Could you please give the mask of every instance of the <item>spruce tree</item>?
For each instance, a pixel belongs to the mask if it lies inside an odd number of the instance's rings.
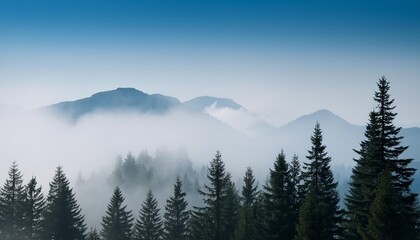
[[[11,166],[8,173],[9,177],[0,191],[0,238],[5,240],[10,239],[15,239],[22,238],[22,231],[24,227],[23,215],[24,211],[25,199],[25,190],[23,184],[22,176],[15,161]]]
[[[42,239],[48,240],[52,239],[65,240],[84,240],[86,236],[86,228],[83,215],[81,214],[81,210],[75,199],[75,195],[69,185],[69,182],[62,169],[62,167],[57,167],[54,178],[50,184],[50,189],[47,198],[47,204],[44,213],[44,222]]]
[[[293,239],[295,232],[295,228],[296,216],[293,210],[293,198],[292,194],[293,192],[289,169],[285,159],[286,157],[283,151],[278,155],[274,164],[274,169],[270,169],[270,175],[268,183],[264,188],[266,199],[266,206],[268,215],[266,220],[268,239]]]
[[[324,227],[322,218],[323,216],[321,209],[322,207],[319,201],[313,187],[306,195],[299,210],[298,223],[296,227],[296,233],[295,240],[312,240],[325,239],[322,229]]]
[[[296,154],[294,155],[293,155],[292,159],[289,165],[290,178],[292,199],[293,209],[294,214],[297,216],[298,211],[300,206],[302,195],[302,187],[301,183],[302,179],[301,168],[298,156]]]
[[[398,207],[399,196],[396,190],[393,186],[392,181],[392,177],[389,171],[386,169],[381,172],[379,178],[378,187],[375,191],[375,197],[370,208],[370,215],[367,226],[367,236],[363,237],[366,239],[379,240],[388,240],[401,239],[400,236],[405,234],[400,227],[400,221],[404,221],[404,219],[400,219]]]
[[[24,214],[23,218],[24,222],[24,233],[25,239],[40,239],[42,231],[42,224],[43,218],[42,214],[44,210],[46,202],[43,195],[41,186],[37,187],[37,182],[34,176],[25,187],[26,197],[24,205]]]
[[[91,229],[87,236],[87,240],[101,240],[100,235],[96,229],[97,228],[91,228]]]
[[[107,209],[106,214],[102,219],[102,228],[101,233],[102,239],[107,240],[130,240],[132,235],[133,218],[131,211],[126,210],[127,205],[123,206],[124,198],[122,193],[119,187],[116,187],[114,191]]]
[[[257,183],[252,170],[250,167],[248,167],[243,178],[244,184],[242,188],[242,204],[240,212],[239,224],[235,234],[235,240],[249,240],[257,238],[257,224],[258,226],[256,215],[257,208],[256,203],[259,192]]]
[[[304,170],[303,174],[304,182],[304,190],[306,194],[312,191],[313,196],[309,195],[312,199],[308,202],[315,202],[319,203],[317,208],[311,210],[302,205],[299,211],[299,215],[302,215],[304,211],[317,211],[319,216],[322,220],[322,224],[320,228],[307,230],[310,232],[317,231],[314,236],[320,236],[320,239],[338,239],[342,234],[341,228],[340,226],[342,222],[342,212],[339,208],[339,196],[337,190],[337,184],[334,180],[333,174],[330,168],[330,163],[331,159],[326,152],[326,146],[321,142],[323,141],[322,132],[319,123],[316,123],[313,135],[311,138],[312,145],[311,150],[308,151],[309,155],[306,157],[309,161],[308,163],[304,162]],[[315,226],[318,224],[308,224],[308,226]],[[314,215],[311,213],[307,213],[307,215]],[[299,222],[299,226],[304,223]]]
[[[186,209],[188,204],[185,199],[186,193],[182,189],[182,182],[178,176],[175,183],[174,188],[173,196],[168,199],[165,208],[166,211],[164,215],[164,239],[171,240],[186,240],[188,236],[188,232],[187,223],[191,214]]]
[[[205,226],[204,233],[209,234],[208,239],[217,240],[223,240],[227,239],[225,233],[226,226],[224,225],[225,221],[225,207],[224,203],[227,196],[227,175],[223,161],[221,155],[219,151],[217,151],[215,157],[211,162],[208,171],[207,177],[209,181],[209,185],[204,185],[205,190],[203,191],[199,190],[199,193],[204,196],[204,202],[205,206],[198,211],[202,214],[205,214],[204,218]]]
[[[153,194],[151,190],[148,190],[147,196],[145,200],[141,206],[139,217],[136,222],[135,227],[135,240],[157,240],[162,239],[163,232],[162,229],[162,222],[159,211],[161,210],[158,207],[158,203]]]
[[[233,239],[237,226],[239,220],[240,202],[240,197],[237,189],[234,183],[232,182],[230,173],[227,173],[226,184],[226,197],[223,204],[223,235],[224,239]]]
[[[372,203],[375,196],[375,191],[378,186],[380,172],[381,173],[387,166],[392,176],[392,183],[400,197],[398,212],[401,220],[399,223],[400,229],[404,229],[403,233],[398,237],[401,239],[414,239],[418,234],[419,224],[418,220],[419,218],[417,202],[417,195],[411,192],[410,187],[413,181],[413,175],[416,171],[409,166],[412,160],[400,157],[408,147],[401,145],[402,136],[398,136],[401,128],[394,125],[392,121],[396,118],[394,99],[391,99],[389,92],[390,87],[389,83],[385,77],[381,77],[377,83],[378,89],[375,93],[374,100],[377,104],[375,111],[370,114],[370,120],[367,126],[365,135],[366,139],[361,144],[361,149],[356,152],[359,156],[353,171],[349,193],[346,198],[347,214],[349,221],[349,233],[353,238],[358,239],[366,235],[366,229]]]

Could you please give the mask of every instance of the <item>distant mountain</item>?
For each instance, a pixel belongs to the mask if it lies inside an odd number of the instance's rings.
[[[125,110],[152,113],[163,113],[181,104],[179,100],[175,98],[158,94],[154,94],[150,95],[133,88],[117,88],[119,89],[109,91],[101,92],[94,94],[90,97],[74,101],[63,102],[44,107],[42,110],[52,111],[72,119],[76,119],[86,114],[101,111],[127,111]]]
[[[183,103],[186,107],[195,111],[203,111],[214,104],[216,108],[229,108],[234,110],[238,110],[244,107],[242,107],[242,106],[231,99],[225,98],[220,98],[208,96],[202,96],[190,100]]]

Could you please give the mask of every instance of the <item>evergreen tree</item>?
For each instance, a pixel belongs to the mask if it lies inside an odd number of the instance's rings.
[[[96,229],[97,228],[91,228],[91,229],[87,236],[87,240],[101,240],[100,235]]]
[[[75,195],[69,185],[69,182],[62,169],[62,167],[57,167],[54,178],[50,184],[50,188],[47,199],[47,204],[44,213],[44,218],[45,218],[43,230],[43,235],[42,239],[48,240],[52,239],[63,240],[84,240],[86,236],[86,227],[84,221],[84,217],[82,216],[80,208],[75,199]]]
[[[133,219],[131,211],[126,210],[127,206],[123,206],[124,198],[122,193],[119,187],[116,187],[112,196],[105,215],[102,219],[102,226],[101,235],[104,240],[130,240],[132,233]]]
[[[316,236],[322,236],[317,239],[324,239],[326,240],[339,238],[342,234],[340,226],[342,222],[342,212],[339,208],[339,196],[337,190],[337,182],[334,182],[333,174],[330,168],[330,163],[331,159],[325,150],[326,146],[321,142],[323,141],[322,132],[318,122],[315,127],[313,136],[311,138],[312,145],[311,150],[308,151],[309,155],[307,157],[310,163],[304,163],[304,170],[303,174],[304,182],[304,190],[306,194],[311,191],[314,196],[308,195],[312,198],[309,202],[315,201],[319,206],[311,210],[302,205],[300,209],[299,215],[305,214],[301,211],[317,211],[319,216],[323,220],[320,228],[307,230],[311,232],[318,231],[320,232],[313,234]],[[307,226],[314,226],[317,224],[307,224]],[[312,213],[306,213],[306,215],[312,216]],[[304,223],[299,222],[299,226]],[[309,222],[312,219],[308,218]]]
[[[160,215],[157,201],[153,195],[151,190],[149,190],[146,199],[143,203],[140,210],[139,218],[136,222],[135,227],[135,239],[140,240],[160,240],[163,232],[162,229],[162,223]]]
[[[256,204],[257,198],[259,193],[255,178],[252,169],[248,167],[243,178],[244,184],[242,188],[242,205],[240,213],[239,225],[235,234],[235,239],[240,240],[249,240],[257,238],[257,231]]]
[[[293,211],[296,216],[299,210],[300,205],[302,196],[302,189],[301,180],[302,182],[301,168],[299,160],[297,154],[293,155],[292,160],[289,165],[290,179],[291,187],[291,191]]]
[[[209,239],[216,240],[223,240],[227,239],[225,232],[226,226],[224,225],[225,221],[225,207],[224,203],[227,196],[227,175],[224,164],[222,160],[221,155],[219,151],[217,151],[215,157],[211,162],[208,171],[207,177],[209,181],[209,185],[204,185],[205,191],[199,190],[199,193],[204,196],[204,202],[205,206],[199,210],[201,214],[205,214],[204,219],[209,221],[204,221],[206,224],[203,230],[206,234],[210,234],[210,236],[205,236]]]
[[[412,193],[410,189],[413,179],[413,175],[416,170],[408,166],[413,159],[404,159],[400,157],[408,147],[400,145],[402,138],[399,134],[401,128],[394,126],[393,121],[397,114],[393,112],[395,108],[394,103],[394,99],[391,99],[389,92],[390,86],[386,78],[382,76],[377,84],[379,89],[375,93],[374,100],[378,104],[374,112],[370,113],[370,120],[365,133],[366,139],[361,144],[361,149],[357,152],[359,157],[354,168],[349,193],[346,198],[346,204],[348,212],[349,226],[350,235],[357,239],[366,235],[366,228],[370,214],[370,210],[375,194],[375,190],[378,186],[378,180],[381,172],[388,167],[392,177],[392,184],[400,196],[399,205],[399,211],[401,221],[399,223],[400,229],[404,229],[403,234],[398,237],[401,239],[414,239],[418,234],[419,225],[418,221],[419,217],[417,206],[417,194]]]
[[[360,150],[353,150],[359,155],[359,159],[354,159],[356,163],[355,167],[352,170],[351,180],[349,184],[349,192],[345,198],[345,202],[347,209],[346,213],[347,217],[346,230],[346,237],[350,239],[359,239],[366,236],[366,231],[369,215],[369,209],[374,197],[374,191],[376,188],[378,175],[385,167],[385,163],[378,157],[379,153],[379,125],[377,121],[377,114],[373,110],[370,114],[369,124],[367,124],[365,134],[366,140],[362,141],[360,145]]]
[[[323,215],[321,209],[321,205],[318,200],[316,195],[314,189],[310,189],[306,195],[303,201],[299,211],[298,223],[296,227],[296,233],[295,240],[313,240],[324,239],[323,228],[323,221],[322,217]]]
[[[25,199],[25,194],[24,187],[22,183],[22,176],[15,161],[11,166],[8,173],[9,177],[0,191],[0,238],[5,240],[10,239],[17,239],[22,237],[22,231],[24,227],[23,215],[24,211]]]
[[[185,199],[186,193],[182,191],[182,182],[178,176],[175,183],[173,196],[168,199],[165,208],[166,211],[164,215],[164,239],[171,240],[169,239],[176,240],[186,240],[188,236],[187,222],[188,222],[190,215],[189,211],[186,210],[188,204]]]
[[[240,204],[240,197],[236,188],[235,184],[232,182],[230,173],[227,173],[226,184],[226,197],[223,204],[223,233],[224,239],[233,239],[237,226],[239,218]]]
[[[264,187],[265,191],[267,212],[268,214],[266,221],[268,234],[268,239],[293,239],[295,232],[296,215],[293,210],[293,198],[292,194],[293,192],[289,169],[285,159],[285,155],[282,150],[276,159],[273,170],[270,169],[270,177],[267,185]]]
[[[400,221],[403,221],[398,214],[399,210],[398,209],[399,204],[398,203],[399,199],[398,193],[392,185],[392,177],[389,171],[386,168],[380,175],[379,180],[378,187],[375,192],[375,197],[372,203],[370,210],[370,217],[368,221],[367,230],[367,235],[369,236],[364,239],[381,240],[392,240],[401,239],[400,236],[405,234],[403,229],[400,228]]]
[[[24,222],[24,233],[25,239],[40,239],[42,231],[43,216],[42,215],[46,202],[43,195],[41,186],[37,187],[37,182],[34,176],[25,187],[26,197],[24,205],[24,214],[23,218]]]

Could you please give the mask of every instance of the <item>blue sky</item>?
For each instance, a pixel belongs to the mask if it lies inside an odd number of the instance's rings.
[[[368,113],[374,106],[372,99],[376,79],[385,74],[391,82],[391,93],[396,99],[399,123],[405,126],[420,126],[420,114],[418,110],[420,81],[420,1],[357,1],[320,1],[298,0],[293,1],[243,0],[208,1],[122,0],[53,1],[49,0],[1,0],[0,8],[0,103],[20,105],[29,108],[34,108],[59,101],[75,99],[88,96],[95,92],[125,86],[135,87],[146,92],[167,94],[185,100],[202,95],[209,95],[232,98],[275,125],[281,125],[301,115],[323,108],[329,109],[353,123],[362,124],[366,122]]]

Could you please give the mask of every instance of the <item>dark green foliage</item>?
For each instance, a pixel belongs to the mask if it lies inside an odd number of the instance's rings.
[[[337,190],[337,182],[334,182],[334,178],[330,166],[331,159],[326,152],[326,146],[321,142],[323,141],[322,132],[318,122],[315,127],[313,136],[311,138],[312,145],[311,150],[308,151],[309,155],[306,157],[309,161],[308,163],[304,163],[304,170],[303,174],[304,184],[304,189],[305,193],[311,192],[314,196],[308,195],[312,198],[310,202],[314,201],[318,203],[317,207],[311,210],[306,206],[302,205],[299,212],[299,215],[303,215],[312,216],[312,213],[303,213],[306,211],[316,211],[321,220],[322,218],[321,227],[307,230],[309,232],[319,231],[316,233],[312,233],[316,236],[322,236],[318,239],[324,239],[326,240],[339,238],[342,234],[340,226],[342,222],[342,212],[339,208],[339,196]],[[317,225],[311,224],[306,225],[310,227]],[[300,222],[299,221],[299,225],[305,224]]]
[[[43,216],[42,215],[46,202],[42,193],[42,188],[37,186],[37,182],[34,176],[25,187],[26,197],[24,205],[24,218],[23,216],[24,224],[24,233],[25,239],[40,239],[42,231]]]
[[[398,193],[392,185],[392,177],[389,171],[385,169],[380,175],[378,185],[378,187],[375,192],[375,197],[370,208],[370,215],[367,226],[367,235],[366,239],[379,240],[386,240],[401,239],[401,236],[405,236],[404,229],[400,228],[400,221],[405,221],[402,219],[400,219],[398,205],[399,198]]]
[[[149,189],[147,196],[145,200],[141,206],[139,217],[136,222],[135,227],[135,240],[157,240],[161,239],[163,231],[162,228],[162,221],[160,215],[157,201]]]
[[[47,199],[47,204],[44,213],[44,219],[45,217],[42,239],[77,240],[84,240],[86,236],[86,227],[84,223],[84,217],[82,216],[80,208],[77,203],[73,191],[69,186],[69,182],[66,177],[61,167],[57,167],[55,175],[50,185],[49,193]]]
[[[173,196],[168,199],[165,208],[166,211],[164,215],[164,239],[171,240],[186,240],[188,236],[187,222],[188,222],[190,215],[189,211],[186,210],[188,204],[185,199],[186,193],[182,189],[182,182],[178,176],[174,186],[174,191]]]
[[[192,224],[190,224],[191,234],[192,239],[200,239],[225,240],[232,239],[234,235],[239,215],[240,203],[239,195],[234,183],[231,180],[231,175],[227,173],[219,151],[215,154],[215,158],[211,161],[207,176],[209,183],[204,185],[204,191],[199,190],[199,193],[204,196],[204,207],[195,207],[192,216]],[[198,233],[201,229],[201,237],[199,238]]]
[[[15,161],[11,166],[8,173],[9,177],[0,191],[0,238],[5,240],[10,239],[17,239],[22,236],[22,232],[24,225],[23,217],[25,202],[25,191],[24,187],[22,183],[22,176]]]
[[[295,240],[310,240],[327,239],[323,230],[323,216],[320,203],[315,193],[314,189],[310,189],[303,201],[299,211],[298,223],[296,227],[296,233]]]
[[[268,183],[264,188],[265,192],[267,213],[268,213],[266,220],[267,228],[267,239],[292,239],[295,232],[295,227],[296,215],[292,208],[294,207],[293,200],[293,186],[291,182],[289,169],[285,159],[285,155],[283,151],[278,155],[274,164],[274,169],[270,169],[270,177]]]
[[[102,228],[101,233],[102,239],[107,240],[130,240],[132,235],[133,218],[131,211],[127,211],[126,208],[128,206],[123,206],[124,198],[122,193],[119,187],[116,187],[112,196],[105,215],[102,219]]]
[[[235,239],[240,240],[247,240],[256,239],[258,235],[257,228],[258,225],[257,220],[257,198],[259,193],[255,178],[252,169],[248,167],[243,178],[244,184],[242,188],[242,206],[240,212],[240,216],[239,220],[238,227],[235,233]]]
[[[235,184],[231,181],[231,176],[228,172],[226,180],[226,197],[223,203],[223,239],[233,239],[237,226],[239,220],[240,204],[240,198],[237,190]]]
[[[412,193],[410,189],[413,179],[413,175],[416,170],[408,166],[413,159],[402,159],[400,156],[408,147],[400,145],[402,138],[399,134],[401,128],[395,127],[393,121],[397,114],[393,112],[395,107],[389,93],[390,86],[386,78],[382,76],[377,84],[379,89],[375,93],[374,100],[378,104],[375,110],[370,115],[370,120],[367,126],[365,135],[366,139],[361,144],[361,149],[357,152],[360,158],[355,160],[356,162],[351,181],[349,194],[346,197],[346,204],[348,212],[349,228],[349,235],[356,239],[366,235],[366,227],[370,214],[369,210],[375,197],[375,190],[378,184],[379,173],[388,168],[392,176],[392,184],[400,197],[399,204],[399,210],[400,218],[399,227],[404,230],[402,235],[399,236],[400,239],[413,239],[418,235],[419,223],[418,224],[417,194]]]
[[[302,190],[302,176],[300,163],[297,154],[293,155],[292,160],[289,165],[290,181],[291,187],[290,185],[291,190],[292,204],[292,210],[297,217],[297,215],[302,199],[303,195]]]

